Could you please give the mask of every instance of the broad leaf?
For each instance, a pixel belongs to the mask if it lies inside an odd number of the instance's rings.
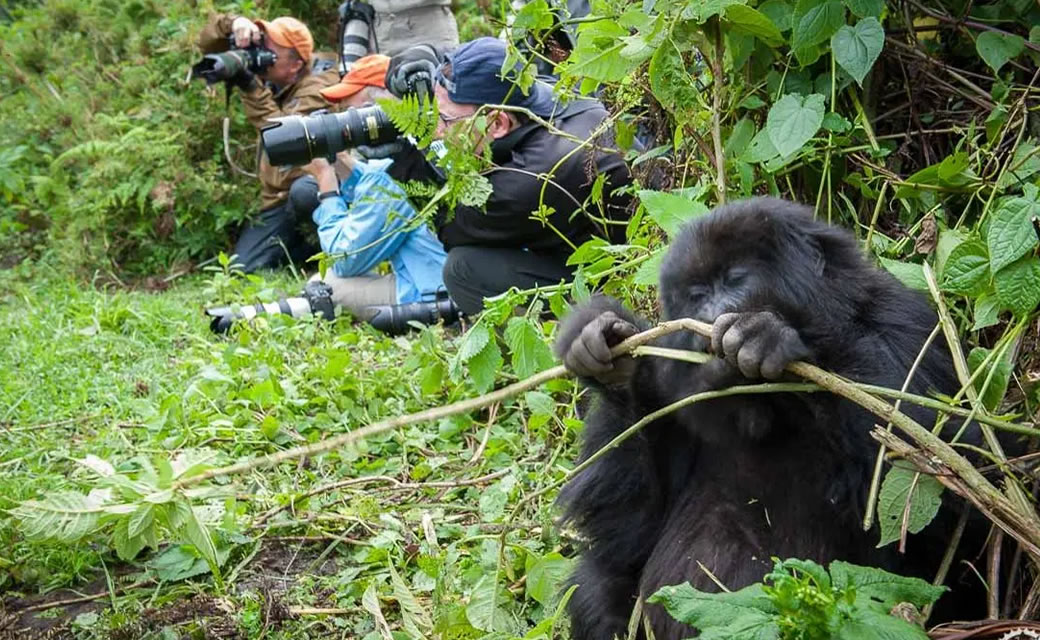
[[[784,0],[769,0],[758,7],[758,11],[767,16],[781,32],[787,31],[792,28],[794,10],[792,5]]]
[[[467,361],[467,370],[476,390],[481,393],[485,393],[493,386],[495,378],[503,363],[503,359],[497,341],[492,339],[487,342],[482,349]]]
[[[718,15],[722,13],[732,6],[746,4],[747,0],[695,0],[688,2],[682,13],[682,19],[693,20],[699,23],[703,23],[713,16]]]
[[[532,0],[524,5],[520,10],[516,12],[513,24],[513,29],[540,30],[549,28],[553,25],[554,19],[546,0]]]
[[[796,49],[809,47],[829,40],[834,33],[845,24],[845,8],[839,0],[799,0],[795,8],[792,41],[792,48]]]
[[[995,325],[999,322],[1000,305],[998,300],[992,292],[983,295],[976,299],[973,314],[974,322],[970,330],[974,331]]]
[[[734,5],[727,8],[725,12],[725,18],[727,22],[731,23],[734,30],[754,36],[771,46],[777,46],[783,43],[783,38],[779,29],[766,15],[750,7],[743,5]]]
[[[471,625],[478,629],[489,633],[494,632],[509,633],[513,627],[512,618],[505,606],[511,599],[511,593],[506,589],[496,586],[493,574],[481,577],[471,593],[469,602],[466,608],[466,616]]]
[[[526,566],[526,595],[545,606],[549,606],[560,592],[560,587],[573,569],[573,561],[564,557],[555,551],[540,557],[528,554]]]
[[[875,18],[871,17],[859,21],[854,27],[846,26],[841,27],[831,39],[832,52],[837,63],[862,86],[863,80],[879,56],[884,46],[884,31],[879,21]]]
[[[650,286],[657,285],[659,281],[660,271],[661,266],[665,253],[663,249],[657,251],[653,256],[639,266],[633,277],[633,283],[639,285]]]
[[[88,497],[73,491],[59,491],[46,495],[42,500],[29,500],[21,503],[10,512],[19,522],[22,530],[26,537],[34,539],[52,539],[67,543],[76,542],[97,529],[99,516],[106,510],[100,504],[90,501]]]
[[[910,288],[922,291],[928,291],[927,279],[924,276],[922,265],[911,263],[907,263],[895,260],[883,258],[878,258],[884,269],[889,272],[905,285]]]
[[[521,378],[525,378],[553,366],[554,360],[551,350],[541,333],[526,317],[514,317],[509,320],[505,332],[505,339],[510,351],[513,370]]]
[[[422,639],[429,635],[433,628],[433,623],[431,618],[404,581],[403,581],[391,562],[389,568],[394,597],[398,603],[402,619],[402,626],[412,639]]]
[[[671,111],[684,110],[697,101],[697,84],[688,71],[688,67],[675,43],[670,39],[666,39],[660,46],[651,59],[649,70],[650,85],[656,99],[667,109]]]
[[[957,245],[950,253],[944,264],[939,284],[941,289],[951,293],[963,295],[972,295],[977,293],[987,286],[989,281],[989,257],[985,246],[980,241],[970,240]]]
[[[780,156],[787,158],[797,152],[812,138],[822,125],[825,109],[825,98],[819,94],[814,94],[804,97],[789,94],[780,99],[769,111],[766,127],[770,139]]]
[[[742,640],[776,640],[781,636],[773,615],[778,612],[769,597],[765,595],[760,584],[755,584],[735,592],[725,593],[708,593],[697,590],[688,583],[663,587],[649,598],[647,602],[663,605],[671,616],[702,631],[700,638],[738,638]]]
[[[682,196],[666,192],[647,190],[640,190],[638,195],[649,216],[671,237],[677,232],[684,223],[707,213],[708,209],[703,203],[686,198]]]
[[[1025,40],[1021,36],[985,31],[976,38],[976,49],[981,58],[996,72],[1011,59],[1019,55],[1024,48]]]
[[[845,3],[853,14],[860,18],[872,17],[876,18],[880,18],[881,13],[884,6],[883,0],[845,0]]]
[[[1040,259],[1032,255],[1028,255],[1011,264],[994,274],[994,282],[998,299],[1002,308],[1010,310],[1020,317],[1027,315],[1035,309],[1040,302]]]
[[[851,586],[856,590],[856,604],[864,609],[871,609],[888,615],[890,611],[896,604],[907,602],[919,608],[933,603],[946,591],[945,587],[935,586],[922,579],[899,576],[873,567],[860,566],[841,561],[833,561],[828,568],[835,588],[842,589]]]
[[[467,362],[483,350],[490,339],[490,333],[486,326],[482,323],[478,323],[471,328],[466,334],[458,351],[458,357],[463,362]]]
[[[622,39],[630,35],[626,29],[607,20],[601,20],[581,25],[577,45],[568,59],[566,70],[567,75],[589,79],[600,82],[617,82],[623,79],[639,64],[622,56],[621,51],[626,45]]]
[[[909,533],[917,533],[930,523],[937,513],[941,503],[942,485],[933,477],[900,467],[892,467],[886,475],[881,487],[878,499],[878,518],[881,530],[881,537],[878,548],[899,539],[909,496],[909,511],[907,519],[907,529]]]
[[[987,233],[987,243],[989,250],[992,271],[996,273],[1024,255],[1037,245],[1038,239],[1033,227],[1033,218],[1040,215],[1040,203],[1023,197],[1005,199],[993,214]]]
[[[976,391],[981,391],[992,370],[992,377],[982,397],[983,405],[990,411],[996,410],[1006,393],[1014,364],[1010,356],[1014,353],[1012,349],[1007,349],[1002,358],[995,362],[991,362],[987,367],[986,371],[982,372],[975,380]],[[982,365],[986,358],[990,354],[990,350],[980,347],[974,347],[966,360],[972,373]]]

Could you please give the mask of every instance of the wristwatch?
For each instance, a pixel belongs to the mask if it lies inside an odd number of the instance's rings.
[[[327,198],[334,197],[338,197],[341,195],[338,189],[337,190],[333,190],[322,192],[318,194],[318,200],[321,201],[325,200]]]

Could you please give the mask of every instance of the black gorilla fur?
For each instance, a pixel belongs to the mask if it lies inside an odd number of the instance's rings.
[[[694,404],[653,423],[568,483],[559,496],[565,518],[588,542],[571,582],[579,586],[569,605],[575,640],[605,640],[623,634],[637,595],[649,596],[662,586],[688,581],[701,590],[718,590],[699,562],[731,590],[756,582],[771,568],[770,556],[808,558],[824,563],[837,558],[932,579],[960,508],[945,507],[935,522],[910,540],[904,557],[890,546],[877,550],[878,531],[863,532],[861,522],[877,446],[868,433],[879,419],[829,392],[744,395]],[[777,199],[760,198],[721,207],[683,228],[666,256],[660,275],[660,298],[665,318],[691,317],[716,324],[712,344],[720,358],[702,366],[652,356],[603,364],[603,350],[649,324],[607,297],[596,297],[575,309],[563,323],[555,351],[595,391],[592,409],[585,420],[583,461],[643,415],[692,393],[748,382],[761,374],[774,379],[788,362],[802,359],[851,379],[898,389],[938,319],[926,299],[868,263],[849,232],[813,220],[810,209]],[[959,388],[948,351],[940,337],[930,348],[907,389],[913,393],[952,392]],[[658,640],[689,638],[692,629],[671,619],[658,605],[644,608]],[[942,597],[961,617],[974,613],[962,603],[982,604],[977,580],[954,585],[954,593]],[[708,340],[682,331],[659,340],[659,346],[706,351]],[[980,550],[987,529],[972,526],[961,548],[974,557]],[[903,410],[923,425],[932,426],[934,413],[904,404]]]

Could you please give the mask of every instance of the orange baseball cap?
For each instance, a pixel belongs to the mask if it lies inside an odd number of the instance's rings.
[[[340,83],[321,90],[320,92],[323,97],[331,102],[337,102],[355,94],[369,86],[381,88],[385,88],[385,78],[390,62],[390,57],[383,55],[374,54],[363,57],[354,62],[349,72],[342,78]]]
[[[309,62],[314,49],[314,40],[307,26],[295,18],[282,16],[272,21],[256,20],[255,22],[273,42],[281,46],[294,49],[304,61]]]

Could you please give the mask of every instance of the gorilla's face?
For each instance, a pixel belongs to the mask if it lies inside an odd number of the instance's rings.
[[[720,269],[707,277],[690,279],[689,283],[677,283],[678,291],[665,293],[668,317],[689,317],[706,322],[711,323],[721,314],[742,309],[756,292],[761,290],[763,285],[761,271],[742,264],[738,263]]]

